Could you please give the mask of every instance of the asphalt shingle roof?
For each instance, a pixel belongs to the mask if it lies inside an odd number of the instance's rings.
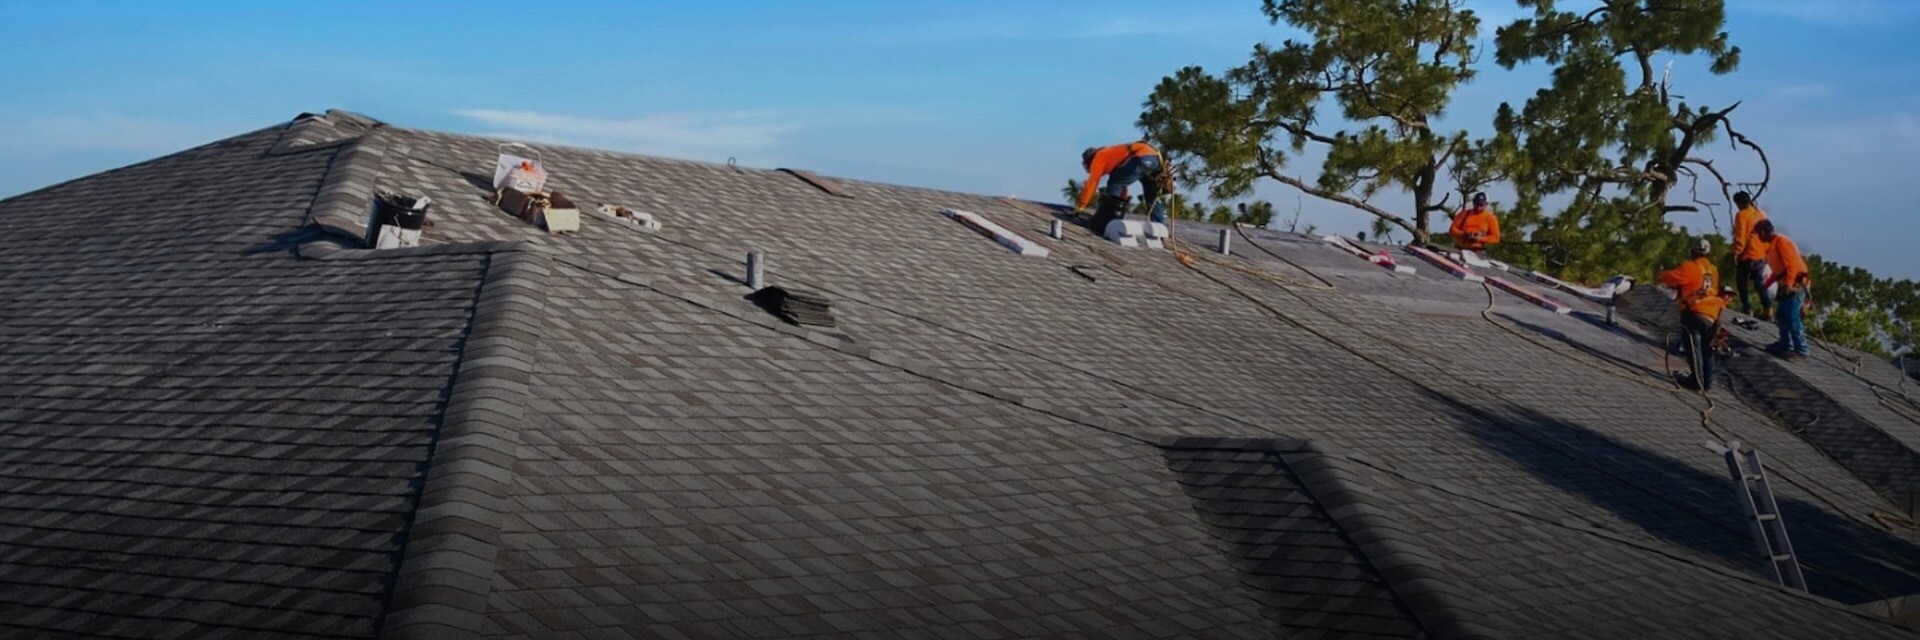
[[[140,637],[287,636],[374,637],[455,367],[474,316],[477,288],[490,274],[486,248],[437,248],[296,262],[268,249],[299,228],[329,154],[268,154],[280,133],[270,129],[8,200],[0,206],[0,472],[0,623],[9,638],[58,633]]]
[[[1073,226],[1063,241],[1044,240],[1052,209],[998,198],[559,147],[541,148],[553,186],[584,206],[580,233],[551,237],[485,203],[498,141],[398,128],[343,112],[330,112],[0,203],[0,470],[0,623],[25,636],[62,632],[149,637],[244,635],[603,637],[953,636],[1374,637],[1912,637],[1873,615],[1843,608],[1920,592],[1920,547],[1885,491],[1906,482],[1899,451],[1876,474],[1776,414],[1720,393],[1714,405],[1670,385],[1658,327],[1609,326],[1598,307],[1555,293],[1577,311],[1559,316],[1410,260],[1418,274],[1396,274],[1290,233],[1236,231],[1234,256],[1180,264],[1165,252],[1119,249]],[[1764,583],[1720,461],[1700,443],[1731,437],[1765,452],[1817,599]],[[1881,436],[1865,450],[1913,446],[1919,427],[1884,398],[1898,371],[1873,369],[1879,388],[1793,362],[1758,384],[1799,386],[1860,418],[1849,433]],[[375,191],[432,196],[428,248],[378,251],[355,249]],[[835,328],[795,328],[747,301],[742,259],[749,248],[768,253],[770,281],[830,298]],[[1019,256],[938,213],[967,209],[1050,247],[1047,258]],[[652,213],[665,227],[644,232],[592,214],[601,203]],[[1181,224],[1180,238],[1198,254],[1217,227]]]

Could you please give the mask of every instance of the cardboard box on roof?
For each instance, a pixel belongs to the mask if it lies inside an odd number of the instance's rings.
[[[530,224],[543,227],[551,233],[568,233],[577,232],[579,228],[579,212],[576,204],[561,193],[527,193],[509,187],[500,189],[496,196],[496,202],[502,210]]]

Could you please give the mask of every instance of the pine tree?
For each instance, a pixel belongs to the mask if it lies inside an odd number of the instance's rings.
[[[1517,0],[1535,13],[1497,30],[1496,62],[1509,69],[1535,61],[1552,65],[1552,81],[1518,108],[1503,103],[1493,119],[1497,134],[1467,153],[1460,172],[1478,178],[1507,177],[1520,197],[1502,220],[1513,229],[1532,229],[1530,243],[1502,254],[1508,261],[1532,265],[1540,263],[1575,278],[1601,278],[1617,272],[1645,277],[1686,257],[1687,236],[1664,217],[1667,212],[1723,206],[1739,186],[1764,191],[1765,176],[1747,186],[1730,182],[1700,150],[1722,132],[1764,161],[1760,148],[1733,128],[1730,115],[1740,103],[1720,107],[1694,106],[1673,93],[1669,76],[1655,68],[1657,58],[1703,54],[1713,74],[1731,73],[1738,65],[1740,52],[1724,30],[1724,0],[1603,0],[1598,7],[1564,11],[1556,0]],[[1541,201],[1555,195],[1570,195],[1570,205],[1548,218]],[[1677,206],[1669,201],[1684,191],[1692,203]],[[1702,174],[1712,180],[1706,195],[1699,192]]]
[[[1448,106],[1456,88],[1471,79],[1479,19],[1450,0],[1264,0],[1263,9],[1270,22],[1295,27],[1307,33],[1304,41],[1289,40],[1276,47],[1257,44],[1249,63],[1217,75],[1189,66],[1162,80],[1147,101],[1139,123],[1146,135],[1177,161],[1182,175],[1207,187],[1213,199],[1245,197],[1259,178],[1272,179],[1311,195],[1361,209],[1426,241],[1431,213],[1447,211],[1441,175],[1454,155],[1470,146],[1464,131],[1442,131],[1434,123]],[[1290,171],[1289,159],[1312,146],[1328,152],[1316,178]],[[1395,211],[1375,205],[1368,199],[1389,188],[1410,191],[1413,201]]]

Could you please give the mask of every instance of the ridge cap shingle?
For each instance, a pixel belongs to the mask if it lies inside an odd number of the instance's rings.
[[[500,542],[500,530],[524,421],[535,352],[534,337],[517,327],[537,325],[545,305],[544,284],[553,264],[545,251],[531,242],[492,244],[486,272],[429,461],[382,623],[382,638],[431,638],[476,636],[483,631]]]
[[[351,246],[362,246],[365,242],[367,223],[387,147],[387,137],[378,129],[373,129],[337,148],[328,166],[317,195],[309,210],[306,224],[338,239],[351,241]]]

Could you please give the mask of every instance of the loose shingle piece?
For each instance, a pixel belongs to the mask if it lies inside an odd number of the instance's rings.
[[[798,325],[832,327],[834,323],[830,299],[815,293],[797,291],[777,286],[768,286],[750,294],[749,298],[778,317],[790,323]]]
[[[499,141],[398,127],[346,112],[330,111],[0,201],[0,637],[668,638],[1093,637],[1150,638],[1907,638],[1920,583],[1920,543],[1901,497],[1920,476],[1920,427],[1895,363],[1762,360],[1771,327],[1745,329],[1712,405],[1671,385],[1659,300],[1645,301],[1616,326],[1596,304],[1514,279],[1526,298],[1429,270],[1387,271],[1319,239],[1259,229],[1235,229],[1232,255],[1212,254],[1222,227],[1176,222],[1171,252],[1125,250],[1073,225],[1051,240],[1056,210],[984,196],[572,148],[538,147],[549,185],[583,207],[646,210],[657,227],[586,215],[575,234],[549,235],[488,203]],[[1721,460],[1700,443],[1735,438],[1763,452],[1812,593],[1768,584]],[[433,199],[419,248],[362,249],[372,197],[383,191]],[[961,209],[1011,233],[1046,239],[1047,255],[1015,255],[940,218]],[[778,258],[777,286],[751,290],[735,277],[745,249]],[[1573,310],[1564,316],[1527,301],[1537,295]],[[1363,254],[1404,248],[1354,243]]]

